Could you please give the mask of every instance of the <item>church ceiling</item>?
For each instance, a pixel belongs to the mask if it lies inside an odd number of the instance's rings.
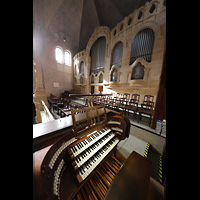
[[[123,18],[131,13],[136,9],[144,5],[148,0],[33,0],[33,29],[38,26],[44,37],[48,35],[53,40],[58,41],[62,41],[63,37],[67,38],[66,39],[66,43],[71,49],[74,55],[80,51],[85,49],[88,41],[94,31],[95,27],[100,26],[106,26],[111,29],[119,23]]]

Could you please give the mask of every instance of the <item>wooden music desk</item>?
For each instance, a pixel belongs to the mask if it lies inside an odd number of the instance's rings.
[[[134,151],[133,151],[127,159],[118,173],[115,177],[106,195],[104,200],[123,200],[121,199],[128,200],[146,200],[147,198],[148,189],[150,177],[151,166],[151,162],[146,158],[145,158]]]
[[[35,124],[33,126],[33,152],[34,152],[51,144],[57,140],[60,137],[71,132],[72,126],[73,128],[73,123],[71,115],[70,116],[62,118],[47,122],[43,123]],[[108,115],[119,114],[121,114],[117,112],[106,108],[106,112]],[[80,120],[84,118],[84,114],[80,113],[77,115],[76,116],[77,120]],[[100,112],[103,112],[104,108],[100,109]]]

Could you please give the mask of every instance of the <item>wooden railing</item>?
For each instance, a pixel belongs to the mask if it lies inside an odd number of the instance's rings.
[[[44,113],[45,111],[46,121],[50,121],[54,120],[54,117],[53,116],[45,104],[45,103],[42,99],[41,102],[43,107]]]

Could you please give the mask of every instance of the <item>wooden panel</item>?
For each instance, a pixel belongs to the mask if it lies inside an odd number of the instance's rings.
[[[67,134],[71,131],[73,125],[72,116],[67,116],[69,117],[66,117],[51,121],[44,123],[34,124],[33,127],[33,152],[34,152],[40,149],[47,147],[47,146],[52,144],[61,137]],[[106,108],[107,109],[101,108],[103,109],[98,109],[98,115],[103,115],[105,111],[107,115],[119,114],[119,113]],[[76,115],[77,120],[81,120],[83,119],[85,114],[84,113],[80,113]]]
[[[148,189],[150,176],[151,166],[151,162],[142,156],[137,153],[133,151],[124,164],[116,176],[111,185],[106,195],[104,200],[108,200],[112,199],[119,200],[123,199],[130,200],[134,199],[135,200],[146,200],[147,196]]]
[[[157,98],[154,112],[153,117],[151,124],[151,128],[154,129],[155,129],[156,125],[156,120],[161,120],[166,119],[166,53],[165,51],[163,62],[162,72],[160,80],[159,88]]]
[[[69,156],[67,153],[67,145],[72,143],[67,144],[67,142],[74,139],[74,134],[72,130],[64,132],[66,129],[67,131],[69,127],[64,126],[60,129],[56,131],[54,127],[50,127],[55,131],[49,133],[45,133],[50,129],[45,125],[51,123],[56,123],[52,121],[53,122],[47,122],[43,124],[45,126],[40,133],[33,138],[33,147],[35,150],[36,140],[40,148],[34,151],[33,156],[33,189],[34,193],[33,195],[33,199],[57,199],[57,188],[59,188],[60,199],[68,199],[81,187],[77,180],[73,169],[72,164],[69,160]],[[104,107],[98,110],[97,115],[105,115],[111,116],[116,113]],[[123,129],[127,130],[123,133],[128,137],[130,125],[130,121],[127,125],[123,125]],[[104,183],[102,178],[102,183],[100,180],[100,188],[105,196],[105,187],[108,182]],[[116,148],[114,148],[105,158],[105,160],[111,155],[115,152]],[[66,163],[62,169],[62,173],[58,172],[62,163]],[[61,130],[63,131],[63,137],[56,141],[57,140]],[[85,195],[84,191],[79,194],[80,199]],[[82,116],[82,113],[78,113],[76,117],[80,116],[79,121]],[[115,164],[114,168],[118,170],[117,166],[121,164]],[[60,176],[60,179],[55,178],[55,171],[56,175]],[[65,117],[60,121],[69,119],[69,117]],[[96,172],[94,170],[88,177],[93,174]],[[58,129],[59,124],[56,124]],[[55,122],[59,123],[59,120]],[[107,123],[106,119],[104,123]],[[38,126],[42,127],[42,124]],[[53,137],[49,139],[51,135]],[[112,117],[116,118],[115,115]],[[125,117],[120,116],[124,119]],[[70,127],[72,128],[72,124]],[[45,127],[47,128],[45,131]]]
[[[47,199],[47,196],[43,189],[40,172],[40,167],[43,159],[45,155],[51,146],[51,145],[47,147],[33,153],[33,192],[33,200],[43,199]]]
[[[76,110],[72,110],[71,113],[73,124],[74,136],[78,136],[82,135],[87,134],[88,130],[91,132],[91,128],[93,128],[97,129],[99,127],[97,127],[98,125],[102,126],[103,123],[107,121],[107,117],[106,110],[104,105],[101,105],[92,107],[87,107],[80,109]],[[81,130],[78,130],[80,125],[80,123],[84,123],[84,121],[86,126],[81,128]],[[84,112],[80,114],[82,115],[75,115],[76,112]],[[100,119],[103,115],[104,117],[101,121]]]

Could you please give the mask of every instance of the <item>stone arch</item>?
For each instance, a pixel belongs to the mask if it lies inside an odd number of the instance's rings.
[[[98,26],[100,27],[96,27],[93,33],[88,42],[86,47],[87,55],[88,57],[89,55],[89,51],[90,53],[91,48],[97,39],[104,36],[106,39],[106,52],[108,52],[108,45],[110,42],[110,29],[108,27],[104,26]]]
[[[97,76],[98,82],[99,84],[100,82],[100,77],[101,75],[104,76],[104,73],[101,71],[100,71]],[[103,82],[102,81],[102,83],[103,83]]]
[[[144,64],[143,66],[141,62],[138,62],[137,64],[132,70],[131,76],[131,80],[142,79],[144,78],[144,67],[145,69]]]
[[[120,68],[118,66],[114,65],[112,65],[111,70],[109,72],[109,82],[113,82],[112,76],[115,69],[117,72],[117,80],[115,81],[114,82],[120,82],[120,76],[121,72],[119,72]]]
[[[133,69],[136,67],[139,62],[144,66],[144,75],[142,80],[145,81],[147,81],[149,73],[150,68],[149,67],[148,65],[150,64],[142,58],[138,58],[130,65],[130,69],[128,75],[129,73],[128,82],[138,81],[136,80],[131,80],[131,77]],[[140,78],[139,80],[141,80]]]
[[[118,42],[122,42],[123,46],[123,49],[126,43],[126,38],[122,36],[119,37],[112,43],[110,49],[112,50],[110,50],[112,54],[113,49]]]
[[[81,64],[82,62],[84,67],[83,68],[84,73],[83,74],[84,77],[85,71],[85,63],[82,58],[79,62],[79,74],[81,74]]]
[[[139,23],[139,24],[135,26],[134,30],[129,38],[127,38],[128,41],[132,41],[128,43],[129,47],[131,47],[133,41],[136,35],[141,31],[147,28],[149,28],[153,30],[155,35],[155,41],[156,39],[160,34],[161,36],[161,29],[159,25],[155,22],[153,21],[151,22],[147,21],[149,22]]]
[[[95,74],[93,73],[91,73],[90,78],[90,84],[94,84],[95,82]]]
[[[118,43],[122,43],[122,54],[121,57],[122,55],[121,60],[121,68],[123,63],[124,48],[125,44],[124,46],[125,42],[125,40],[121,41],[123,40],[116,40],[113,44],[111,48],[110,54],[110,58],[109,69],[113,68],[112,67],[111,65],[113,53],[114,49]]]
[[[85,58],[87,62],[87,76],[90,77],[90,76],[91,60],[90,51],[93,45],[97,39],[104,36],[106,40],[106,44],[105,55],[106,58],[109,54],[110,52],[110,29],[108,27],[104,26],[100,26],[96,27],[94,31],[87,44],[86,49]],[[108,59],[105,59],[105,64],[104,71],[107,66],[106,60]],[[92,83],[91,82],[90,79],[87,80],[89,81],[88,84]]]

